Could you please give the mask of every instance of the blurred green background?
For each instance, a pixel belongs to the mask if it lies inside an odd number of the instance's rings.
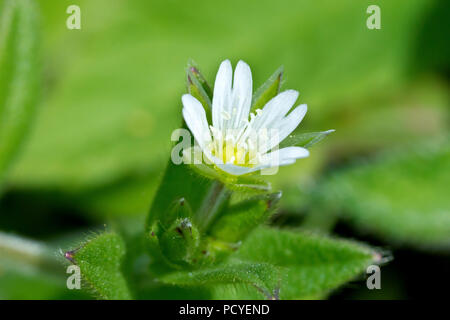
[[[41,48],[43,90],[32,128],[5,181],[0,206],[0,230],[36,240],[55,249],[69,247],[90,232],[113,225],[132,235],[143,228],[143,222],[169,154],[171,132],[181,124],[181,95],[185,90],[185,67],[189,58],[194,59],[212,84],[220,62],[228,57],[234,65],[240,58],[251,65],[255,90],[280,64],[285,66],[284,89],[291,88],[300,91],[300,103],[308,103],[308,114],[300,126],[305,132],[332,129],[337,131],[311,150],[311,157],[281,170],[271,178],[275,189],[283,190],[281,209],[273,224],[307,228],[358,239],[383,248],[395,259],[382,268],[383,289],[376,292],[367,290],[363,281],[353,283],[333,294],[334,298],[410,298],[429,294],[432,284],[420,279],[434,272],[448,272],[450,241],[449,43],[449,6],[447,1],[414,0],[328,1],[283,0],[273,1],[174,1],[40,0]],[[38,267],[14,269],[0,263],[0,298],[70,298],[85,297],[80,293],[69,292],[57,277],[42,276]],[[68,30],[66,7],[75,3],[81,7],[82,30]],[[375,3],[381,7],[381,30],[370,30],[366,27],[367,7]]]

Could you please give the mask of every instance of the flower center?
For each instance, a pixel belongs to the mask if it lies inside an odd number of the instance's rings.
[[[263,162],[263,154],[271,148],[271,142],[276,135],[272,136],[270,132],[266,129],[260,129],[256,131],[253,127],[255,120],[261,116],[261,110],[257,109],[255,113],[250,113],[250,121],[246,120],[243,126],[238,129],[231,129],[232,117],[225,113],[222,116],[224,129],[220,129],[210,126],[210,130],[212,134],[212,140],[208,145],[209,150],[213,156],[219,159],[222,163],[248,167],[253,167]]]
[[[257,163],[251,163],[250,154],[250,150],[241,145],[237,144],[230,140],[228,141],[224,141],[218,142],[215,138],[211,145],[218,145],[216,149],[216,147],[211,148],[212,155],[220,159],[224,163],[229,163],[242,166],[251,167]],[[222,145],[222,147],[219,146]]]

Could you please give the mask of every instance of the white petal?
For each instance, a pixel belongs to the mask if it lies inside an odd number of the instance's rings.
[[[239,61],[235,70],[233,83],[232,98],[232,108],[236,108],[236,111],[232,121],[232,128],[235,129],[241,128],[245,124],[245,120],[248,120],[250,109],[252,97],[252,76],[250,68],[245,62]],[[234,110],[232,110],[233,115]]]
[[[221,64],[217,73],[215,81],[212,105],[212,116],[213,126],[219,129],[222,129],[223,120],[222,117],[222,113],[225,112],[231,114],[231,95],[232,73],[232,68],[231,64],[229,60],[224,60]]]
[[[293,110],[288,116],[276,123],[276,127],[269,131],[273,131],[272,136],[269,142],[265,145],[259,146],[259,152],[264,153],[269,150],[270,150],[277,145],[287,137],[291,132],[295,130],[303,119],[307,111],[307,104],[302,104]]]
[[[255,167],[254,168],[248,167],[238,166],[231,164],[216,164],[220,169],[232,175],[236,175],[236,176],[245,174],[256,171],[259,168]]]
[[[183,108],[182,112],[186,123],[190,130],[194,136],[197,142],[203,150],[207,142],[211,141],[211,137],[207,122],[206,115],[205,111],[201,103],[195,98],[189,94],[184,94],[182,97]]]
[[[296,159],[283,159],[285,160],[278,162],[280,163],[267,163],[261,164],[253,168],[256,170],[259,170],[266,169],[278,166],[283,166],[292,164],[296,162]]]
[[[284,117],[289,111],[294,104],[298,97],[299,93],[294,90],[286,90],[273,98],[265,105],[259,117],[255,119],[254,126],[256,130],[260,129],[269,128],[275,123]]]
[[[263,163],[269,163],[273,166],[278,164],[279,165],[284,162],[307,157],[309,156],[309,152],[307,149],[300,147],[286,147],[266,154],[262,156],[264,160],[263,159]]]
[[[296,159],[286,159],[282,161],[281,161],[279,165],[280,166],[288,165],[292,164],[296,162]]]
[[[279,151],[280,159],[282,161],[290,159],[294,159],[305,158],[309,156],[309,151],[305,148],[292,146],[294,147],[288,147],[277,150]]]

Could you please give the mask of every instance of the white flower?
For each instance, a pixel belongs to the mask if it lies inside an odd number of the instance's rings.
[[[204,108],[198,100],[189,94],[182,95],[183,108],[182,112],[186,123],[206,158],[222,170],[233,175],[240,175],[275,166],[281,166],[294,163],[296,159],[308,157],[309,153],[307,149],[300,147],[288,147],[281,149],[276,149],[279,143],[295,130],[305,115],[308,107],[304,104],[297,107],[288,114],[298,97],[298,92],[294,90],[288,90],[280,93],[266,104],[262,110],[257,109],[254,114],[250,112],[252,97],[252,77],[250,68],[244,61],[239,61],[236,67],[232,87],[232,67],[229,60],[225,60],[221,64],[215,80],[212,104],[212,125],[208,125]]]

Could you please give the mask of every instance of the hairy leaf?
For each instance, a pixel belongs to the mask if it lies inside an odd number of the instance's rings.
[[[268,298],[271,298],[277,294],[277,288],[280,271],[272,265],[265,263],[251,263],[239,261],[234,262],[216,267],[188,272],[177,272],[164,276],[160,280],[169,284],[185,286],[207,286],[211,287],[222,284],[245,284],[249,285]]]
[[[162,278],[163,282],[176,285],[209,286],[217,299],[305,299],[324,296],[330,291],[351,280],[363,272],[368,265],[379,262],[381,258],[379,254],[367,247],[353,242],[334,239],[307,233],[273,229],[265,227],[260,227],[249,235],[239,250],[231,256],[229,263],[220,266],[189,272],[178,272],[170,274]]]
[[[102,299],[130,299],[131,297],[126,281],[121,271],[121,262],[125,255],[125,245],[122,239],[119,235],[112,233],[104,233],[90,240],[79,249],[66,253],[66,256],[73,260],[80,268],[82,276],[82,280],[86,281],[91,287],[96,295]]]
[[[273,229],[262,227],[249,235],[234,257],[250,262],[263,262],[271,264],[283,270],[280,280],[280,299],[301,299],[323,295],[361,274],[369,264],[379,261],[380,257],[377,253],[365,246],[352,242],[334,239],[307,233]]]

